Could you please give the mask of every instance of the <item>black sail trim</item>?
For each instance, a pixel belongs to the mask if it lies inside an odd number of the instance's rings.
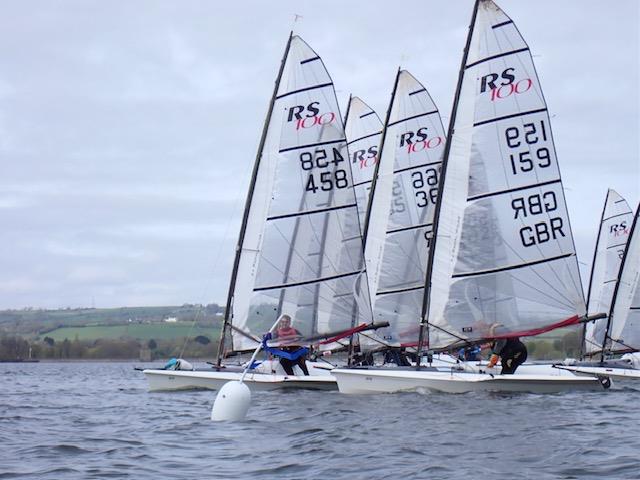
[[[381,131],[379,131],[374,133],[360,137],[351,141],[347,142],[347,145],[350,145],[356,142],[381,134]]]
[[[423,88],[409,93],[408,95],[411,96],[420,93],[428,91],[425,89],[427,88]]]
[[[300,61],[301,66],[303,64],[304,64],[319,60],[321,59],[319,58],[321,57],[318,56],[314,57]]]
[[[359,118],[361,118],[361,119],[373,114],[375,114],[375,111],[372,110],[368,112],[362,115],[361,114]]]
[[[260,291],[273,290],[294,287],[299,286],[316,284],[322,282],[343,278],[350,276],[357,275],[362,272],[358,270],[352,272],[310,280],[306,281],[282,284],[264,287],[258,287],[253,289],[254,292]]]
[[[392,122],[388,124],[388,127],[390,127],[403,122],[414,119],[434,114],[439,113],[437,109],[433,111],[427,112],[402,119]]]
[[[320,84],[305,88],[292,91],[276,96],[276,100],[278,100],[291,95],[308,91],[316,89],[325,88],[323,87],[333,86],[333,85],[332,81],[328,83]]]
[[[429,162],[427,163],[414,166],[407,167],[401,168],[403,169],[394,170],[393,175],[400,173],[407,171],[428,166],[436,165],[442,163],[442,160],[440,160],[433,162]]]
[[[607,247],[607,251],[609,249],[621,247],[626,245],[626,241],[625,243],[618,244]]]
[[[531,114],[546,112],[548,108],[542,108],[540,109],[523,112],[513,114],[482,121],[473,124],[474,128],[475,127],[487,124],[504,120],[512,118],[515,118]]]
[[[463,273],[457,274],[452,275],[452,278],[462,278],[495,273],[517,269],[554,261],[570,257],[576,255],[573,253],[569,253],[558,256],[539,260],[531,262],[526,262],[521,264],[504,267],[493,269],[485,270],[474,272]]]
[[[340,206],[330,207],[321,209],[311,210],[289,214],[280,215],[269,217],[265,220],[270,221],[307,215],[322,213],[343,209],[356,207],[358,205],[354,203]]]
[[[335,140],[323,142],[312,144],[302,145],[293,147],[289,147],[284,149],[279,150],[278,153],[284,153],[290,151],[302,149],[310,148],[338,143],[345,142],[345,139],[338,139],[336,140]]]
[[[352,185],[355,187],[361,186],[370,183],[372,183],[373,180],[371,178],[370,180],[366,180],[361,182],[355,183]]]
[[[469,202],[484,198],[496,196],[515,192],[554,184],[561,183],[561,179],[557,179],[551,181],[543,182],[536,184],[528,185],[505,190],[488,193],[471,197],[468,197],[467,201]]]
[[[422,228],[429,226],[433,226],[433,225],[432,221],[431,223],[425,223],[417,225],[413,225],[411,226],[393,229],[387,231],[386,234],[391,234],[400,232]]]
[[[518,53],[524,52],[529,50],[529,47],[519,49],[494,55],[477,61],[466,66],[465,65],[465,70],[471,68],[487,61]]]
[[[632,214],[632,212],[624,212],[626,213],[622,213],[614,215],[611,216],[603,219],[602,222],[604,222],[614,218],[627,215]],[[624,201],[623,199],[622,201]]]
[[[402,289],[392,290],[382,291],[378,291],[376,295],[379,296],[387,295],[392,294],[403,293],[411,291],[421,290],[424,289],[424,285],[420,285],[415,287],[410,287]]]
[[[514,22],[511,20],[509,20],[492,26],[490,27],[493,29],[499,28],[509,24],[511,24]]]

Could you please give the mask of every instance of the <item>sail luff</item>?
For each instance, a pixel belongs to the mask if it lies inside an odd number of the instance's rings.
[[[392,109],[400,76],[401,69],[399,66],[395,79],[389,103],[385,117],[378,150],[378,161],[376,164],[373,175],[370,194],[368,200],[365,221],[362,229],[363,235],[363,247],[366,253],[366,246],[371,215],[373,201],[375,194],[380,165],[380,161],[382,155]]]
[[[608,189],[601,215],[597,238],[593,256],[587,293],[586,303],[587,305],[587,314],[592,313],[589,308],[593,285],[593,280],[597,257],[603,229],[605,214],[611,193],[611,189]],[[583,324],[582,337],[580,358],[584,358],[586,347],[587,324]]]
[[[440,179],[434,213],[432,241],[430,246],[426,270],[425,286],[421,316],[419,338],[417,348],[418,359],[420,358],[423,346],[425,342],[429,345],[428,316],[431,291],[431,283],[434,260],[438,234],[438,229],[440,214],[442,207],[442,193],[447,180],[446,175],[454,129],[464,77],[465,66],[466,66],[478,10],[478,7],[481,0],[475,0],[474,5],[460,67],[459,74],[446,137],[442,163]],[[417,362],[417,369],[420,369],[420,362]]]
[[[262,133],[255,160],[242,219],[238,242],[237,243],[233,267],[231,275],[225,310],[225,316],[221,331],[218,349],[217,366],[221,366],[222,359],[224,354],[224,345],[226,333],[226,328],[232,317],[233,294],[235,289],[243,244],[247,228],[250,210],[264,147],[266,142],[269,126],[272,116],[277,94],[284,70],[286,61],[290,48],[293,35],[293,31],[291,31],[287,42],[274,85],[273,91],[264,123]]]

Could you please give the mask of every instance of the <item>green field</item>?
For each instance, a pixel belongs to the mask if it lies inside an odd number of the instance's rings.
[[[183,337],[187,337],[193,338],[200,335],[206,336],[212,341],[218,338],[219,328],[212,329],[199,326],[192,326],[192,322],[178,322],[176,323],[148,324],[132,324],[104,326],[66,327],[58,328],[47,333],[46,336],[50,337],[56,341],[62,341],[66,338],[71,341],[77,338],[79,340],[96,340],[102,338],[116,339],[126,337],[142,340],[147,340],[152,339],[159,340],[174,339]]]

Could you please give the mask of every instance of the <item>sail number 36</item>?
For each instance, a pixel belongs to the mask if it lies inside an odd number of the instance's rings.
[[[310,191],[315,194],[318,190],[325,191],[330,191],[336,188],[340,189],[348,187],[349,183],[346,170],[338,168],[339,162],[344,162],[344,158],[337,148],[333,148],[331,152],[331,159],[326,149],[318,149],[313,152],[308,151],[300,153],[299,159],[301,168],[305,171],[309,171],[305,186],[305,191]],[[314,172],[313,169],[325,169],[325,171],[319,172]]]

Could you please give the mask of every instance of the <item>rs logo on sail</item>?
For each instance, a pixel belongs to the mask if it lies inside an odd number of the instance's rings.
[[[434,148],[443,144],[443,137],[435,137],[429,138],[427,133],[428,127],[422,127],[415,131],[408,131],[400,135],[400,142],[399,147],[401,148],[407,145],[407,153],[413,153]]]
[[[320,114],[319,102],[315,101],[305,106],[301,105],[294,106],[289,108],[287,123],[295,120],[296,124],[296,130],[310,128],[319,125],[326,125],[332,123],[336,118],[335,112],[327,112]]]
[[[531,89],[533,82],[531,78],[526,78],[516,81],[515,68],[509,67],[504,70],[500,73],[491,73],[480,78],[480,93],[484,93],[489,89],[491,102],[506,98],[514,94],[521,94],[526,92]]]
[[[378,148],[375,144],[367,149],[361,149],[355,151],[352,157],[352,164],[359,164],[360,170],[376,164],[378,160],[377,156],[378,152]]]
[[[616,237],[629,234],[629,231],[628,226],[626,221],[624,221],[618,224],[612,224],[610,227],[610,233],[611,233]]]

